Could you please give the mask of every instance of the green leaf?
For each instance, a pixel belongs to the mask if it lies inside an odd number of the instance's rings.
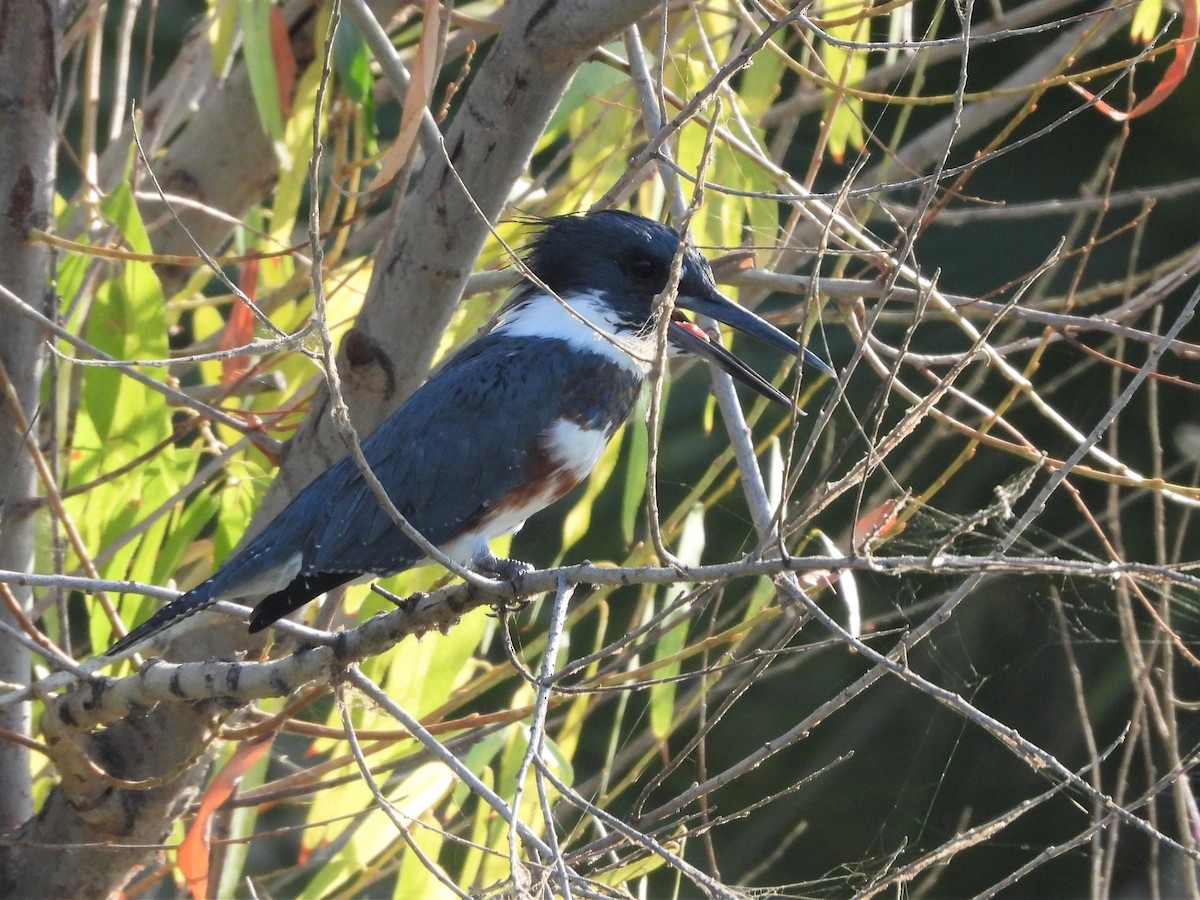
[[[544,739],[543,744],[547,762],[558,779],[565,784],[570,785],[574,782],[575,772],[570,756],[564,752],[557,742],[547,735]]]
[[[466,616],[448,633],[403,642],[378,663],[381,669],[371,673],[388,696],[418,718],[444,705],[469,675],[469,663],[487,625],[487,617],[480,612]],[[363,727],[394,728],[394,719],[377,711],[363,712]]]
[[[209,0],[210,19],[207,31],[211,50],[212,73],[214,77],[220,77],[226,69],[229,57],[233,49],[236,34],[238,9],[235,5],[221,0]]]
[[[675,719],[676,684],[670,680],[681,672],[681,663],[676,660],[656,669],[655,677],[664,681],[651,686],[649,704],[651,732],[661,741],[666,739],[673,730]],[[682,527],[676,555],[684,563],[692,566],[699,565],[705,544],[704,506],[697,504],[689,512]],[[691,620],[685,615],[678,624],[663,634],[654,647],[654,660],[661,660],[674,658],[684,647]],[[692,589],[690,584],[682,583],[666,588],[662,603],[664,608],[668,607]]]
[[[192,497],[177,514],[171,517],[171,525],[159,551],[153,578],[154,584],[164,584],[178,572],[188,549],[217,515],[219,505],[216,496],[206,491]],[[180,452],[176,454],[181,463],[193,455],[189,452]]]
[[[564,129],[547,133],[538,149],[544,149],[557,137],[568,137],[577,140],[578,149],[567,161],[565,183],[572,186],[562,199],[560,208],[568,210],[585,208],[623,174],[628,163],[627,152],[631,135],[641,134],[641,118],[635,107],[620,101],[624,94],[614,91],[608,104],[591,103],[582,106],[567,118]],[[659,190],[657,179],[651,179],[644,190]]]
[[[493,761],[503,750],[510,738],[509,729],[519,727],[515,722],[512,725],[485,735],[472,745],[463,758],[463,762],[471,772],[478,774],[489,770]],[[452,797],[455,804],[461,805],[467,802],[472,790],[466,783],[460,783],[454,790]]]
[[[759,122],[773,105],[780,91],[785,74],[784,65],[785,53],[773,39],[770,48],[754,55],[750,63],[739,73],[740,85],[735,97],[736,101],[741,103],[746,121],[753,123]]]
[[[1163,11],[1163,0],[1142,0],[1138,4],[1131,23],[1131,39],[1136,42],[1147,43],[1152,40],[1157,32]],[[1196,2],[1196,0],[1184,0],[1184,2]]]
[[[652,853],[646,852],[633,855],[633,861],[615,868],[595,873],[590,877],[597,882],[621,890],[626,895],[637,896],[637,892],[630,883],[647,877],[668,864],[662,856]],[[676,850],[678,846],[669,844],[668,849]]]
[[[623,489],[620,520],[622,536],[626,545],[631,545],[634,539],[636,522],[647,488],[647,469],[649,448],[648,433],[644,423],[644,393],[643,398],[639,401],[637,410],[626,429],[628,451]]]
[[[344,17],[338,25],[333,48],[335,70],[342,85],[350,99],[359,104],[365,103],[371,95],[373,80],[370,69],[370,62],[366,45],[352,20]]]
[[[102,575],[153,582],[165,579],[162,548],[167,537],[172,516],[163,509],[194,470],[197,455],[177,450],[172,440],[171,410],[162,394],[113,368],[84,368],[78,378],[78,409],[67,478],[68,487],[87,486],[87,490],[67,499],[66,505]],[[163,289],[152,266],[138,261],[110,265],[112,275],[98,285],[86,313],[86,339],[117,359],[162,359],[169,353]],[[100,212],[118,228],[125,244],[139,253],[150,249],[144,225],[127,183],[123,183],[101,201]],[[102,616],[91,619],[90,635],[95,646],[104,645],[112,635],[109,623]],[[162,368],[148,369],[151,378],[162,378]],[[155,604],[145,599],[137,604],[140,611]],[[66,385],[75,380],[68,374],[59,381]]]
[[[169,412],[163,395],[111,368],[89,368],[85,374],[81,391],[81,409],[85,411],[91,434],[84,434],[84,445],[97,454],[93,459],[71,469],[75,484],[102,471],[112,471],[171,434]],[[115,275],[98,287],[87,322],[87,340],[117,359],[165,358],[169,352],[163,308],[164,300],[160,282],[151,265],[131,261],[120,266]],[[135,250],[150,249],[146,234],[127,185],[123,185],[101,203],[101,209],[119,227],[127,243]],[[149,376],[161,379],[162,369],[152,369]]]
[[[148,254],[153,251],[138,206],[128,183],[123,182],[100,201],[100,210],[120,231],[129,248],[138,254]]]
[[[400,859],[399,873],[392,896],[398,900],[406,900],[419,897],[434,900],[441,898],[452,898],[457,896],[439,881],[426,862],[414,852],[404,852]],[[436,860],[445,840],[435,828],[411,827],[409,831],[410,840],[420,848],[426,859]]]
[[[230,812],[227,824],[229,842],[222,857],[222,864],[215,896],[231,897],[238,896],[244,888],[242,879],[250,844],[247,839],[253,837],[258,817],[259,807],[253,805],[245,806],[234,806]],[[262,785],[265,781],[268,768],[272,760],[272,753],[264,753],[243,776],[238,786],[238,791],[245,791]],[[223,755],[227,758],[233,754],[228,752]],[[239,745],[233,744],[231,750]]]
[[[267,0],[238,0],[243,34],[243,54],[255,104],[264,133],[278,145],[282,143],[284,135],[284,119],[280,104],[274,57],[272,50],[269,18],[271,3]]]
[[[226,470],[227,475],[224,487],[219,493],[220,512],[214,538],[214,562],[217,566],[226,558],[241,539],[252,517],[259,507],[273,476],[259,466],[251,457],[245,455],[232,460]]]
[[[465,886],[484,883],[480,873],[486,860],[496,858],[487,850],[487,839],[491,825],[497,817],[491,807],[487,803],[480,801],[474,805],[469,838],[458,850],[461,860],[457,876],[458,884]],[[463,784],[456,788],[453,805],[456,809],[460,807],[469,793],[469,789]],[[494,788],[491,769],[486,767],[477,771],[472,767],[482,782],[490,788]]]
[[[610,65],[598,62],[586,62],[579,68],[551,117],[546,129],[547,134],[560,128],[573,113],[587,105],[594,107],[596,98],[607,97],[614,87],[626,85],[628,79],[624,74]]]
[[[861,81],[867,70],[867,54],[865,50],[849,49],[822,42],[820,52],[827,77],[841,87],[827,88],[825,106],[828,128],[828,152],[834,160],[841,162],[848,148],[860,149],[866,143],[862,122],[863,112],[863,101],[845,92],[844,87],[852,87]],[[869,19],[863,18],[853,22],[828,27],[830,37],[844,41],[863,42],[869,38]],[[852,7],[842,3],[827,4],[823,8],[839,20],[850,18],[857,11]]]
[[[66,316],[72,307],[71,299],[79,296],[86,277],[92,271],[94,262],[88,255],[80,253],[62,254],[56,273],[56,289],[62,300],[60,313]],[[65,322],[64,325],[71,325],[71,322]]]
[[[312,140],[312,126],[321,67],[313,65],[308,67],[296,82],[290,117],[284,125],[277,145],[286,160],[307,159],[311,152]],[[274,243],[263,248],[270,250],[289,245],[293,239],[298,208],[305,191],[309,189],[309,173],[306,165],[282,166],[275,189],[270,219],[270,235]]]

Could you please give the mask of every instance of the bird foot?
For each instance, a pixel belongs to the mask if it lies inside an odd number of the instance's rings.
[[[484,558],[476,559],[471,567],[480,574],[511,582],[524,575],[534,570],[534,566],[523,561],[490,556]]]
[[[490,555],[483,558],[478,558],[473,561],[472,568],[479,574],[508,582],[516,592],[519,580],[524,575],[534,570],[534,566],[518,560],[500,558]],[[529,602],[528,598],[516,597],[505,600],[498,600],[492,604],[497,613],[514,613],[524,608]]]

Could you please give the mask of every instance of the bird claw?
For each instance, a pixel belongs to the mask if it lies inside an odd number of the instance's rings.
[[[528,563],[519,560],[493,557],[474,560],[473,568],[480,574],[511,582],[532,571],[536,568]]]
[[[519,579],[525,574],[534,571],[535,567],[528,563],[519,560],[491,557],[475,560],[472,567],[480,574],[508,582],[515,590]],[[497,613],[514,613],[523,609],[529,602],[528,598],[517,597],[506,600],[501,600],[493,605]]]

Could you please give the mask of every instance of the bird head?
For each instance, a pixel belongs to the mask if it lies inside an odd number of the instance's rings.
[[[654,221],[626,211],[608,210],[541,220],[541,229],[524,260],[534,275],[562,299],[588,294],[603,301],[620,333],[644,335],[654,328],[654,299],[666,289],[680,240],[677,231]],[[825,362],[767,321],[719,294],[708,261],[690,246],[684,252],[668,340],[673,349],[707,358],[727,373],[767,398],[790,407],[792,402],[752,368],[708,336],[684,315],[684,310],[707,316],[802,360],[806,364],[830,376],[836,375]]]

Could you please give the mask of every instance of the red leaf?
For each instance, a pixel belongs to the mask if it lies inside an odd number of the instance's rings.
[[[208,895],[208,883],[210,852],[209,839],[214,815],[230,797],[245,774],[271,746],[274,736],[273,732],[259,739],[243,742],[210,782],[200,800],[198,812],[187,833],[177,849],[176,863],[194,900],[204,900]]]
[[[1186,0],[1182,3],[1183,19],[1182,33],[1176,43],[1174,58],[1161,80],[1150,95],[1139,101],[1128,112],[1118,110],[1103,100],[1096,100],[1095,108],[1115,121],[1122,122],[1143,115],[1158,106],[1170,96],[1185,76],[1193,56],[1200,29],[1200,0]],[[1095,95],[1075,83],[1070,86],[1088,100],[1095,100]]]
[[[379,171],[368,186],[368,193],[380,189],[395,179],[408,159],[415,143],[422,118],[435,89],[437,77],[438,40],[440,36],[440,6],[438,0],[425,0],[421,36],[412,68],[411,76],[403,106],[400,129],[395,140],[383,155]]]
[[[863,552],[869,545],[894,536],[899,533],[896,529],[900,513],[906,502],[904,498],[892,498],[862,515],[855,524],[852,539],[853,546],[856,552]]]
[[[239,301],[234,303],[227,321],[222,331],[218,345],[220,350],[229,350],[245,345],[251,341],[254,331],[254,316],[246,304]],[[222,386],[230,387],[249,371],[251,364],[250,357],[244,353],[222,360]],[[239,289],[252,301],[255,297],[258,279],[258,260],[250,259],[240,266]]]
[[[270,42],[279,96],[280,109],[285,118],[290,114],[298,66],[291,46],[286,19],[281,6],[272,4],[269,9]]]

